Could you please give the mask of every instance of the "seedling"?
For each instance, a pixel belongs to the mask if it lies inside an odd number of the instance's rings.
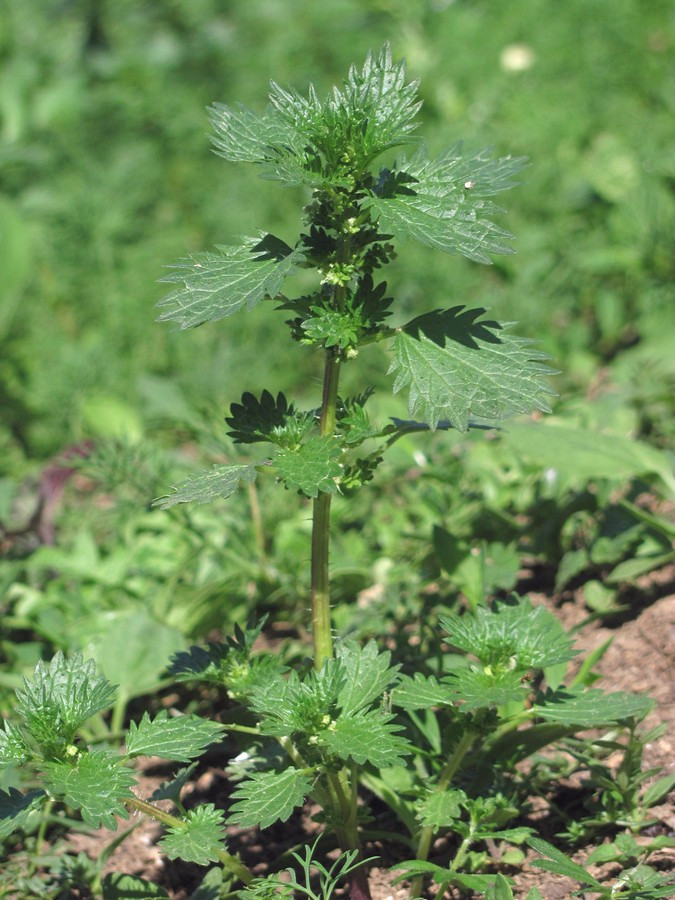
[[[337,869],[317,868],[327,891],[338,875],[348,875],[354,900],[370,898],[361,855],[361,835],[369,813],[359,802],[359,783],[390,807],[399,824],[389,835],[411,850],[412,896],[420,894],[432,840],[442,832],[454,835],[459,845],[441,884],[492,891],[496,877],[472,874],[486,840],[521,845],[532,830],[514,823],[523,803],[517,762],[584,727],[629,724],[642,718],[651,706],[647,698],[563,686],[560,672],[575,652],[554,616],[515,596],[487,610],[478,593],[471,613],[443,617],[436,639],[441,668],[405,673],[373,642],[334,641],[330,607],[329,548],[331,502],[348,498],[372,479],[392,443],[413,432],[483,429],[507,415],[548,410],[548,369],[541,352],[480,309],[428,309],[405,324],[389,325],[394,300],[379,273],[394,257],[394,240],[410,238],[428,247],[489,264],[491,254],[511,252],[509,234],[491,220],[499,211],[490,198],[511,186],[525,159],[466,152],[460,143],[433,159],[413,134],[420,105],[412,82],[386,46],[323,100],[312,87],[306,97],[273,83],[266,113],[217,105],[210,109],[217,152],[227,160],[255,164],[266,178],[310,190],[303,231],[293,245],[265,232],[179,262],[164,280],[178,286],[163,300],[161,319],[188,328],[219,320],[267,301],[283,312],[291,340],[323,357],[323,389],[318,407],[301,411],[279,391],[246,392],[230,409],[226,420],[235,443],[268,448],[249,462],[217,466],[182,483],[159,507],[224,498],[260,477],[270,477],[312,502],[311,575],[312,665],[287,672],[278,656],[252,652],[261,625],[241,629],[221,643],[176,654],[171,667],[177,681],[202,681],[227,688],[230,702],[224,726],[191,716],[146,716],[126,732],[124,752],[86,745],[77,737],[86,720],[114,704],[114,689],[78,656],[40,665],[20,693],[17,709],[24,722],[0,731],[0,762],[32,766],[41,787],[25,795],[11,789],[1,813],[6,831],[20,826],[48,800],[79,810],[86,824],[112,826],[132,808],[154,817],[168,828],[161,844],[166,854],[202,864],[217,863],[229,877],[252,885],[244,895],[270,896],[280,883],[253,884],[250,872],[224,848],[225,813],[208,803],[186,811],[180,799],[185,773],[163,794],[174,802],[173,814],[133,795],[132,759],[147,754],[184,762],[194,759],[226,729],[252,740],[252,748],[230,765],[229,776],[239,779],[226,822],[262,828],[286,819],[310,797],[321,809],[321,821],[334,833],[343,855]],[[394,391],[408,391],[408,418],[375,424],[367,413],[370,386],[350,397],[339,393],[340,374],[374,343],[389,347]],[[306,293],[289,297],[293,274],[305,269]],[[393,157],[392,150],[413,144],[412,155]],[[311,854],[297,858],[309,879]],[[458,652],[444,665],[443,643]]]

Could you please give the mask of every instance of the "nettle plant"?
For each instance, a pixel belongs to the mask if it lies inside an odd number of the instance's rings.
[[[589,666],[565,687],[562,674],[575,652],[555,616],[519,597],[442,618],[434,658],[407,673],[375,644],[333,639],[328,571],[330,512],[334,496],[344,502],[372,478],[389,446],[410,432],[479,427],[510,414],[547,409],[547,368],[539,351],[478,309],[433,309],[396,328],[387,324],[393,302],[379,271],[394,257],[393,239],[412,238],[427,246],[489,264],[491,253],[509,253],[509,234],[493,223],[493,195],[510,187],[524,159],[466,153],[459,143],[432,160],[413,134],[420,105],[415,88],[386,46],[322,100],[311,87],[307,97],[272,84],[270,105],[262,117],[243,107],[212,107],[216,151],[229,161],[255,163],[266,177],[312,191],[303,230],[294,246],[266,233],[181,261],[165,280],[178,285],[163,302],[162,319],[189,329],[271,301],[284,313],[291,340],[323,354],[323,391],[319,408],[300,411],[279,392],[246,393],[226,417],[234,442],[269,447],[255,462],[218,466],[181,484],[159,507],[228,497],[241,485],[266,475],[312,502],[311,575],[312,660],[289,672],[278,655],[252,649],[261,625],[246,627],[220,642],[177,654],[171,665],[176,680],[225,688],[229,699],[217,723],[191,715],[146,714],[125,733],[123,751],[93,741],[86,721],[110,709],[115,689],[78,655],[39,665],[18,695],[19,725],[6,722],[0,734],[0,764],[26,767],[35,774],[34,790],[1,794],[2,835],[31,823],[38,809],[58,803],[79,811],[86,825],[113,827],[133,809],[154,817],[167,827],[159,845],[168,855],[212,867],[204,882],[223,895],[243,882],[240,896],[314,895],[309,885],[313,872],[327,897],[341,876],[349,879],[352,898],[370,897],[360,848],[371,821],[367,797],[389,807],[398,824],[376,834],[403,845],[403,874],[412,879],[411,897],[422,893],[423,878],[432,876],[439,896],[449,886],[510,897],[508,881],[490,868],[485,841],[513,863],[532,830],[516,823],[529,792],[521,764],[548,747],[587,727],[612,726],[604,745],[619,749],[622,729],[633,728],[651,706],[646,698],[592,689]],[[321,809],[319,820],[343,852],[331,870],[313,862],[313,848],[298,857],[306,880],[284,884],[276,875],[258,881],[226,847],[225,825],[266,827],[287,818],[309,799]],[[186,810],[180,798],[190,766],[147,801],[134,795],[134,758],[150,755],[186,763],[196,759],[227,731],[246,747],[227,769],[236,784],[228,812],[205,803]],[[409,419],[375,425],[367,413],[370,388],[353,397],[339,394],[339,375],[368,345],[390,341],[395,391],[408,390]],[[312,274],[313,289],[294,299],[282,293],[283,282],[298,269]],[[444,834],[455,851],[446,867],[427,862],[433,841]],[[379,156],[405,143],[417,144],[412,156],[378,167]],[[103,882],[105,897],[124,896],[120,880],[110,875]],[[158,797],[174,801],[172,814],[154,805]],[[546,771],[556,778],[553,757]]]

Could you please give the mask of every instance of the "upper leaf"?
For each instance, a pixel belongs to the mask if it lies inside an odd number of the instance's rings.
[[[206,747],[218,739],[224,728],[218,723],[195,716],[187,715],[168,718],[167,711],[162,711],[152,721],[146,711],[138,725],[132,721],[126,740],[126,750],[129,757],[144,755],[161,757],[165,759],[186,762],[201,754]]]
[[[478,262],[490,264],[489,253],[506,254],[513,252],[507,242],[513,237],[510,233],[495,225],[488,217],[501,210],[485,197],[514,186],[511,178],[526,166],[526,159],[507,157],[492,160],[488,149],[472,155],[464,155],[462,144],[458,143],[434,160],[429,160],[423,147],[409,162],[403,158],[398,165],[399,172],[383,171],[375,195],[367,197],[362,206],[375,212],[381,229],[399,238],[412,238],[427,246],[447,252],[460,254]]]
[[[451,825],[453,821],[459,818],[462,814],[461,803],[466,797],[464,791],[457,789],[447,789],[443,791],[434,790],[418,805],[417,814],[422,825],[436,828]]]
[[[107,708],[112,702],[116,689],[105,678],[96,675],[94,660],[84,661],[81,653],[76,653],[69,660],[59,651],[47,666],[42,660],[36,665],[32,682],[25,677],[23,688],[17,690],[17,710],[24,718],[28,729],[46,757],[61,756],[66,746],[71,743],[74,735],[79,726],[96,713]]]
[[[461,712],[475,709],[486,708],[524,700],[528,688],[521,683],[521,676],[519,672],[501,670],[495,671],[472,668],[459,668],[448,675],[444,680],[448,685],[456,700],[462,701]]]
[[[210,109],[210,116],[215,132],[214,143],[219,154],[232,161],[246,161],[263,164],[266,174],[287,184],[303,183],[315,189],[360,174],[374,158],[385,150],[408,141],[420,104],[416,97],[417,82],[405,84],[405,63],[392,63],[390,47],[386,45],[376,56],[370,52],[362,69],[351,68],[342,89],[336,88],[322,101],[311,84],[307,97],[272,82],[270,105],[262,117],[239,105],[234,109],[217,103]]]
[[[571,648],[573,641],[565,633],[558,619],[542,606],[532,607],[530,601],[526,599],[515,605],[500,603],[494,611],[480,607],[472,614],[441,617],[441,623],[450,636],[449,641],[452,645],[476,656],[485,666],[510,668],[519,673],[535,668],[540,669],[570,661],[577,653]]]
[[[292,767],[280,772],[272,772],[254,773],[237,787],[233,795],[236,801],[228,818],[228,823],[247,827],[257,825],[263,829],[278,820],[286,821],[296,807],[302,804],[311,787],[311,780],[305,775]]]
[[[420,673],[415,673],[414,678],[406,675],[401,676],[399,682],[392,691],[392,703],[403,708],[412,710],[429,708],[451,704],[456,698],[451,690],[445,685],[440,684],[434,676],[425,676]]]
[[[162,278],[161,282],[182,284],[180,288],[173,291],[157,304],[167,308],[159,317],[158,321],[177,321],[182,329],[197,326],[209,321],[216,321],[233,314],[243,308],[252,309],[266,297],[273,298],[280,292],[284,280],[304,258],[301,251],[294,250],[272,235],[243,238],[239,245],[218,247],[219,253],[198,253],[171,266],[178,271]]]
[[[161,849],[172,859],[178,858],[201,865],[219,861],[219,853],[225,850],[224,812],[216,810],[213,804],[207,803],[187,812],[183,827],[172,827],[159,842]]]
[[[267,653],[250,654],[250,647],[237,645],[232,639],[228,639],[228,643],[210,643],[205,648],[194,646],[175,655],[171,663],[171,671],[177,681],[203,681],[227,686],[229,696],[241,700],[260,687],[264,688],[277,676],[284,672],[286,668],[278,655]]]
[[[153,505],[157,505],[162,509],[167,509],[180,503],[187,502],[208,503],[220,498],[224,499],[232,495],[237,489],[241,481],[252,484],[258,476],[254,465],[237,465],[225,466],[215,465],[210,471],[189,478],[174,488],[174,494],[156,500]]]
[[[129,815],[122,798],[134,796],[129,788],[136,783],[136,777],[130,769],[121,764],[120,757],[109,751],[102,750],[82,753],[73,766],[70,762],[52,762],[44,765],[46,787],[51,794],[62,797],[67,804],[81,811],[83,820],[94,829],[103,826],[113,831],[117,829],[116,816],[128,819]]]
[[[339,693],[338,702],[342,714],[351,715],[365,708],[373,701],[382,697],[385,691],[397,678],[398,666],[390,666],[391,655],[389,652],[379,653],[375,642],[371,641],[363,648],[353,641],[347,641],[338,646],[336,655],[341,662],[345,678],[345,682]]]
[[[401,726],[389,723],[390,717],[376,710],[349,717],[340,716],[332,727],[324,730],[317,736],[318,744],[346,761],[350,759],[359,764],[370,763],[379,769],[406,764],[403,757],[411,752],[411,746],[408,740],[395,733],[401,730]]]
[[[541,362],[547,355],[531,348],[531,341],[507,334],[505,325],[489,320],[476,321],[485,309],[465,310],[461,306],[444,311],[435,311],[416,318],[397,334],[394,344],[395,358],[389,370],[396,373],[394,392],[409,387],[408,409],[411,416],[422,415],[431,428],[435,428],[441,419],[448,418],[458,431],[467,431],[469,415],[490,419],[537,410],[550,411],[545,397],[553,393],[541,376],[553,374],[552,370]]]
[[[331,436],[316,436],[310,438],[298,447],[285,449],[276,456],[273,461],[277,474],[284,480],[288,488],[300,490],[309,497],[315,498],[320,491],[326,493],[335,493],[337,489],[336,479],[342,474],[342,468],[337,461],[341,454],[341,448]]]

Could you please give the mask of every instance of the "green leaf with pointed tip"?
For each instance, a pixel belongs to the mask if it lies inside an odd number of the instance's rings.
[[[49,793],[61,798],[69,805],[80,810],[84,821],[93,828],[104,826],[113,831],[117,829],[116,816],[128,819],[129,815],[122,798],[135,796],[129,788],[136,783],[135,773],[122,764],[118,755],[109,751],[98,750],[82,753],[74,765],[66,762],[46,763],[44,767],[45,783]]]
[[[213,804],[207,803],[187,812],[183,821],[184,827],[169,828],[168,832],[159,842],[159,848],[172,859],[178,858],[201,865],[206,865],[211,862],[217,862],[219,858],[218,854],[225,850],[224,812],[216,809]]]
[[[327,729],[318,735],[318,744],[344,760],[352,760],[360,765],[369,762],[377,768],[386,768],[405,764],[404,757],[411,752],[411,745],[406,739],[396,734],[402,727],[389,722],[389,717],[376,710],[372,712],[351,717],[339,717],[332,729]]]
[[[174,493],[152,502],[161,509],[167,509],[184,502],[208,503],[218,499],[225,499],[233,494],[238,488],[242,481],[249,484],[254,482],[257,476],[256,466],[250,465],[237,465],[225,466],[215,465],[209,471],[189,478],[174,488]]]
[[[214,129],[212,140],[218,155],[232,162],[270,163],[278,156],[287,154],[289,150],[297,149],[298,154],[302,154],[302,149],[292,128],[277,117],[271,106],[262,117],[241,104],[237,104],[232,108],[220,103],[214,103],[208,110],[209,118]]]
[[[152,721],[146,711],[138,724],[132,722],[126,739],[126,752],[129,757],[144,756],[158,756],[165,759],[186,762],[201,754],[205,748],[219,739],[224,727],[218,723],[195,716],[187,715],[169,718],[167,711],[162,711]]]
[[[159,302],[158,306],[164,309],[157,321],[178,321],[182,330],[211,321],[216,321],[243,309],[251,310],[266,297],[273,298],[280,292],[284,280],[304,258],[300,250],[293,250],[278,239],[270,235],[244,238],[239,246],[218,246],[219,253],[199,253],[170,266],[177,271],[159,280],[164,283],[182,284]]]
[[[379,184],[377,194],[364,200],[363,206],[374,213],[381,229],[399,238],[411,238],[427,246],[452,254],[460,254],[478,262],[491,264],[490,254],[508,254],[513,252],[508,243],[513,235],[493,223],[489,217],[502,211],[486,198],[513,185],[512,177],[525,167],[527,159],[507,157],[492,160],[489,149],[472,155],[464,153],[462,144],[458,143],[435,159],[429,161],[425,148],[421,148],[409,162],[404,158],[397,163],[397,172],[384,172]]]
[[[460,803],[467,798],[463,790],[446,790],[444,791],[435,791],[425,798],[418,808],[417,816],[423,826],[431,826],[437,828],[451,825],[454,820],[460,818],[462,812]]]
[[[373,158],[389,148],[408,142],[420,104],[416,97],[417,83],[405,84],[405,63],[392,63],[389,44],[376,55],[370,53],[361,69],[351,68],[342,88],[334,88],[325,100],[321,100],[311,84],[307,97],[272,82],[270,96],[271,104],[262,117],[240,105],[233,109],[219,104],[211,107],[210,116],[215,132],[214,142],[218,153],[228,159],[262,164],[267,175],[288,184],[304,184],[314,188],[326,187],[331,184],[349,184],[348,177],[360,174]]]
[[[491,707],[524,700],[527,690],[521,682],[521,674],[513,671],[503,671],[493,672],[472,668],[463,668],[455,671],[444,680],[447,684],[451,693],[454,693],[454,699],[462,702],[461,710],[466,711],[474,709]]]
[[[391,697],[393,705],[412,710],[428,708],[436,706],[448,705],[456,699],[451,690],[445,685],[440,684],[434,676],[425,676],[420,673],[415,673],[414,677],[403,675],[392,691]]]
[[[504,325],[492,320],[477,320],[485,313],[484,309],[464,310],[462,306],[443,311],[434,311],[412,320],[396,337],[394,343],[394,358],[389,371],[396,374],[394,393],[406,387],[409,391],[408,409],[412,418],[420,414],[433,430],[441,419],[449,419],[454,427],[462,432],[467,431],[469,415],[490,419],[497,419],[516,414],[551,410],[545,396],[554,393],[541,377],[554,372],[541,361],[547,356],[531,347],[531,341],[508,334]]]
[[[645,696],[623,692],[606,693],[602,690],[594,689],[579,692],[566,689],[559,690],[548,693],[532,708],[532,712],[539,717],[549,721],[576,725],[580,727],[591,727],[611,724],[628,719],[642,720],[654,705],[654,701]]]
[[[375,642],[371,640],[363,648],[353,641],[346,641],[338,646],[336,656],[340,660],[345,677],[345,681],[337,701],[343,715],[350,715],[356,713],[368,706],[371,702],[381,697],[385,691],[397,678],[398,666],[390,666],[391,656],[389,652],[379,653]]]
[[[0,839],[4,838],[16,830],[22,828],[31,812],[39,808],[47,798],[46,792],[40,790],[36,790],[23,794],[14,788],[10,788],[6,792],[0,789]]]
[[[534,668],[541,669],[569,661],[577,654],[572,648],[573,641],[568,637],[557,618],[542,606],[533,607],[528,599],[521,599],[517,604],[499,603],[494,611],[479,607],[475,612],[465,615],[441,616],[440,622],[449,635],[449,643],[474,655],[486,666],[508,666],[521,673]]]
[[[280,772],[270,772],[254,773],[237,787],[233,795],[235,802],[228,820],[228,824],[236,824],[244,827],[257,826],[264,828],[278,821],[286,821],[296,807],[300,806],[311,789],[311,780],[306,776],[292,767]]]
[[[93,660],[84,661],[81,653],[76,653],[69,660],[59,651],[47,665],[41,660],[35,668],[32,680],[24,678],[23,687],[16,692],[18,713],[24,718],[28,731],[39,745],[45,757],[61,756],[66,745],[72,743],[75,732],[88,718],[110,706],[114,698],[116,688],[105,679],[97,675]]]
[[[358,345],[361,322],[358,310],[354,312],[350,311],[343,312],[335,309],[323,309],[319,307],[312,307],[314,316],[303,321],[302,326],[308,337],[317,342],[322,341],[325,348],[338,347],[343,349]]]
[[[30,751],[19,729],[12,726],[8,720],[4,720],[3,729],[0,729],[0,767],[11,765],[17,766],[21,765],[30,759]]]
[[[513,900],[514,896],[509,882],[501,873],[497,873],[494,884],[488,888],[485,894],[485,900]]]
[[[279,477],[283,479],[289,489],[299,490],[308,497],[315,498],[320,491],[326,493],[335,493],[337,489],[336,479],[342,474],[342,468],[337,461],[341,454],[341,449],[331,436],[310,438],[295,449],[283,449],[273,460],[273,464]]]

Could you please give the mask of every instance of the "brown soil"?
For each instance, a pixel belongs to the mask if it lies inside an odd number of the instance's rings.
[[[594,669],[603,676],[596,685],[605,689],[646,693],[657,702],[644,725],[645,729],[661,722],[669,725],[669,731],[645,747],[644,767],[661,767],[661,775],[675,772],[675,695],[671,667],[675,652],[675,595],[665,596],[643,609],[636,608],[622,623],[613,628],[594,620],[581,627],[577,634],[577,647],[587,653],[611,638],[613,643]],[[131,818],[136,828],[109,859],[105,870],[139,875],[161,884],[173,900],[186,900],[199,882],[203,869],[165,859],[155,846],[161,830],[153,822]],[[238,853],[257,874],[264,874],[280,854],[303,845],[317,830],[309,812],[264,831],[229,829],[229,849]],[[531,886],[536,885],[545,900],[561,900],[569,897],[578,884],[527,865],[508,872],[515,880],[514,896],[524,898]],[[389,867],[395,864],[394,848],[376,844],[367,848],[367,854],[380,857],[380,866],[369,869],[369,879],[373,900],[397,900],[408,896],[405,886],[393,885]],[[206,799],[224,807],[229,790],[223,769],[214,763],[188,789],[201,801]],[[578,627],[588,616],[581,590],[563,603],[532,594],[533,601],[557,607],[556,611],[567,627]],[[111,839],[110,832],[103,830],[89,835],[70,835],[67,850],[74,853],[83,850],[94,858]],[[152,767],[157,763],[149,759],[143,769],[139,793],[146,798],[169,773]],[[665,803],[652,811],[659,824],[649,832],[674,835],[675,829],[675,808]],[[672,580],[672,570],[641,586],[640,598],[644,604],[645,593],[658,596]],[[662,850],[650,858],[650,864],[665,871],[675,868],[675,850]],[[601,880],[618,870],[610,865],[599,868],[593,873]],[[589,851],[581,850],[575,858],[582,862]],[[130,823],[121,822],[120,826],[125,829]],[[647,842],[648,835],[638,839]]]

